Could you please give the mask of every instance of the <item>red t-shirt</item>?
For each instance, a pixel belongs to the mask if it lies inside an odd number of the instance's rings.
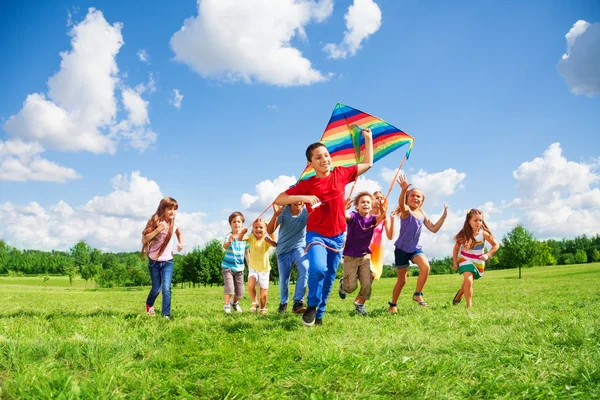
[[[309,213],[307,225],[307,231],[315,232],[323,236],[331,237],[336,236],[346,231],[345,206],[345,188],[347,184],[357,179],[357,165],[349,167],[335,167],[328,176],[320,178],[315,176],[309,178],[298,182],[298,183],[284,192],[290,195],[313,195],[318,197],[322,203],[320,206],[312,210],[308,207]]]

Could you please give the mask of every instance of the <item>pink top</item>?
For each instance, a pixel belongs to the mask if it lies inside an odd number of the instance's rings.
[[[163,252],[159,256],[158,252],[164,241],[168,233],[168,229],[166,229],[157,234],[151,244],[148,251],[149,258],[155,261],[168,261],[173,259],[173,245],[176,235],[175,231],[179,228],[175,225],[173,231],[169,244],[165,248]]]

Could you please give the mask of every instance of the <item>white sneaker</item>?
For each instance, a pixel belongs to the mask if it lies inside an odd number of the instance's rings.
[[[242,309],[239,303],[240,302],[234,302],[232,299],[231,301],[231,307],[237,312],[241,313],[242,311]]]
[[[224,306],[223,304],[223,309],[226,314],[231,314],[231,306],[229,304],[225,304]]]

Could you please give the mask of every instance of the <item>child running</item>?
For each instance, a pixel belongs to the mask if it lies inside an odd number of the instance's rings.
[[[336,167],[331,169],[332,160],[328,150],[322,143],[312,143],[306,150],[307,165],[315,169],[315,175],[298,183],[281,194],[276,198],[275,203],[282,206],[298,202],[302,202],[311,206],[307,222],[306,249],[309,261],[307,307],[302,317],[303,324],[309,326],[322,323],[322,319],[335,277],[346,235],[345,204],[344,200],[345,186],[373,167],[372,134],[369,129],[364,129],[360,132],[364,138],[365,146],[365,155],[362,163],[348,167]]]
[[[371,270],[371,252],[369,248],[375,227],[386,218],[387,206],[386,202],[382,202],[381,212],[378,216],[370,213],[372,212],[373,196],[367,192],[361,192],[354,198],[354,205],[356,209],[346,216],[347,222],[347,238],[343,253],[343,276],[340,280],[339,294],[340,298],[345,299],[348,293],[352,293],[357,287],[357,281],[360,281],[360,290],[354,302],[356,311],[362,316],[366,316],[365,302],[371,297],[371,286],[374,275]]]
[[[434,234],[442,227],[447,215],[447,207],[445,203],[443,214],[434,225],[429,219],[422,209],[425,197],[422,191],[416,188],[408,189],[411,185],[406,180],[406,175],[401,175],[398,179],[401,189],[401,193],[399,197],[399,207],[397,212],[400,216],[400,232],[395,244],[395,266],[398,277],[392,293],[392,301],[388,303],[390,313],[398,313],[397,300],[406,282],[409,263],[411,261],[419,266],[419,273],[417,281],[416,290],[413,295],[413,299],[419,306],[426,307],[428,303],[424,301],[422,291],[426,283],[430,270],[430,266],[419,242],[423,225]]]
[[[276,247],[277,243],[267,236],[267,223],[262,219],[257,219],[253,224],[253,232],[245,239],[247,242],[247,259],[248,267],[248,289],[252,304],[250,311],[255,313],[259,306],[257,299],[256,286],[257,281],[260,289],[260,314],[266,314],[267,292],[268,294],[270,265],[269,262],[269,251],[271,247]]]
[[[488,228],[483,218],[483,213],[477,209],[471,209],[467,214],[463,227],[455,237],[455,244],[453,250],[453,269],[459,271],[463,276],[463,283],[453,300],[453,305],[459,304],[464,294],[466,301],[466,307],[470,308],[472,304],[473,284],[475,280],[483,277],[485,266],[485,261],[489,260],[498,249],[499,245]],[[492,246],[488,252],[484,254],[484,245],[486,241]]]
[[[244,226],[245,219],[242,213],[236,211],[231,214],[228,219],[232,231],[226,235],[223,246],[226,251],[222,264],[222,272],[224,284],[224,302],[223,309],[225,313],[230,314],[232,306],[236,312],[242,312],[242,308],[239,304],[239,300],[243,297],[244,291],[244,259],[247,243],[243,241],[243,237],[247,230]]]
[[[183,249],[181,230],[175,225],[175,218],[178,208],[178,204],[176,200],[170,197],[165,197],[160,202],[157,210],[148,221],[142,235],[142,256],[147,254],[149,261],[148,265],[152,284],[151,289],[146,301],[146,313],[151,316],[155,316],[154,304],[158,294],[162,291],[162,316],[167,319],[170,319],[171,309],[171,285],[174,267],[173,260],[173,254],[174,232],[178,239],[177,252]]]
[[[385,228],[385,233],[388,240],[392,240],[394,231],[395,215],[391,215],[390,218],[386,218],[376,226],[373,232],[373,235],[370,246],[371,254],[371,269],[374,275],[374,279],[380,279],[383,271],[383,262],[384,258],[383,253],[383,233]],[[384,194],[380,191],[376,191],[373,195],[375,199],[372,209],[372,214],[379,216],[382,212],[382,206],[385,199]]]
[[[289,283],[292,270],[292,264],[295,264],[297,269],[297,277],[293,300],[292,313],[303,313],[305,309],[303,301],[306,291],[308,276],[308,259],[305,253],[306,226],[308,217],[308,212],[303,202],[296,202],[284,207],[273,204],[274,214],[267,227],[268,234],[272,234],[279,226],[279,235],[276,248],[279,277],[280,301],[278,312],[283,313],[287,311],[289,295]]]

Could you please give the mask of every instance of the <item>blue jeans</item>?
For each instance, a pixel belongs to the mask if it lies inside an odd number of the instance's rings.
[[[342,251],[345,241],[346,232],[333,237],[328,237],[320,235],[314,232],[307,232],[306,239],[307,246],[312,243],[309,248],[307,254],[309,260],[308,281],[308,294],[307,305],[317,307],[316,318],[322,318],[333,283],[335,279],[337,270],[342,256]],[[321,243],[339,251],[330,250],[318,243]]]
[[[152,287],[146,302],[149,306],[153,306],[158,295],[162,291],[162,315],[169,316],[171,309],[171,284],[174,266],[173,259],[166,261],[155,261],[150,259],[148,264],[152,283]]]
[[[289,284],[292,268],[292,263],[296,264],[298,272],[297,280],[293,298],[294,302],[302,302],[305,294],[308,280],[308,271],[309,265],[308,258],[304,252],[304,248],[300,247],[282,254],[277,254],[277,258],[279,275],[280,297],[280,303],[288,304],[289,294]]]

